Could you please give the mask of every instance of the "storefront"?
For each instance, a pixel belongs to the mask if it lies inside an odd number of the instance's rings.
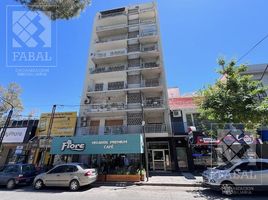
[[[127,171],[134,173],[140,166],[144,147],[142,134],[125,134],[123,135],[94,135],[71,137],[54,137],[52,141],[50,154],[56,156],[59,160],[59,162],[66,162],[61,158],[65,157],[72,158],[72,161],[82,162],[90,166],[99,168],[99,173],[123,173]]]
[[[235,159],[239,159],[258,158],[262,157],[261,145],[262,143],[261,139],[255,137],[255,134],[251,132],[246,132],[242,130],[237,129],[235,130],[223,129],[217,131],[217,136],[211,137],[199,132],[195,132],[191,141],[192,158],[195,170],[203,170],[209,167],[213,167],[218,166]]]
[[[38,120],[22,120],[20,121],[14,121],[11,123],[11,127],[7,128],[2,144],[0,151],[0,166],[5,165],[3,164],[20,163],[28,163],[31,158],[31,152],[29,148],[28,147],[28,143],[30,139],[34,136],[38,122]]]

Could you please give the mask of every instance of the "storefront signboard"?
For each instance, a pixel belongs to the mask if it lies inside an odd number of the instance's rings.
[[[7,128],[6,131],[5,135],[3,139],[3,143],[23,143],[26,133],[27,129],[27,127],[23,128]],[[2,129],[0,129],[0,134],[2,131]]]
[[[74,134],[76,123],[77,117],[77,113],[75,112],[59,112],[54,114],[53,122],[51,132],[51,136],[73,136]],[[51,117],[51,113],[42,113],[40,119],[38,126],[36,135],[39,136],[47,136],[48,134],[49,125]]]
[[[143,153],[143,138],[141,134],[127,134],[123,135],[97,135],[87,136],[65,137],[54,137],[52,141],[51,149],[50,153],[53,154],[118,154],[139,153]]]

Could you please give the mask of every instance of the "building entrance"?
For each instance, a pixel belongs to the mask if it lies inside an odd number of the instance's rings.
[[[167,142],[149,142],[148,145],[149,146],[148,151],[149,165],[149,169],[152,171],[164,171],[171,170],[170,154],[169,147],[169,143]]]

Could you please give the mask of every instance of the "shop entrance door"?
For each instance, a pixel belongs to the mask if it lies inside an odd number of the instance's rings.
[[[153,167],[153,171],[161,170],[162,171],[166,171],[165,156],[165,150],[152,150],[152,155]]]

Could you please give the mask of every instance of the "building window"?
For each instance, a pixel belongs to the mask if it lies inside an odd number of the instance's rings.
[[[191,114],[186,114],[186,118],[187,126],[197,126],[201,123],[198,122],[200,122],[199,117],[200,119],[200,114],[198,113],[189,113]]]

